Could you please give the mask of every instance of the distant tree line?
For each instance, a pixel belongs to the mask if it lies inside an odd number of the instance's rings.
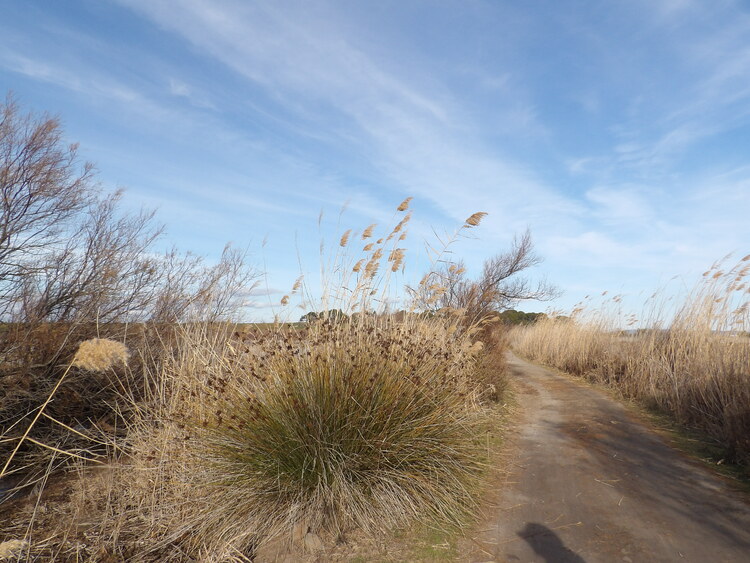
[[[548,318],[545,313],[539,313],[518,311],[513,309],[509,309],[499,313],[498,318],[502,323],[509,325],[527,325],[535,323],[538,320]]]
[[[318,312],[312,311],[305,314],[300,317],[300,322],[306,322],[311,323],[320,320],[329,320],[333,321],[342,320],[348,318],[348,315],[344,313],[341,309],[332,309]]]

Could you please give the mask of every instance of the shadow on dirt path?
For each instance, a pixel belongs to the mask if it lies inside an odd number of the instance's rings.
[[[544,525],[536,523],[527,523],[523,530],[517,533],[533,550],[533,551],[547,563],[585,563],[585,560],[564,545],[558,535]]]
[[[750,562],[750,506],[718,478],[666,445],[658,436],[640,423],[621,405],[597,390],[509,355],[509,366],[520,409],[518,425],[510,438],[512,455],[508,477],[498,493],[496,506],[487,509],[483,523],[475,533],[464,560],[474,562],[595,563],[626,562]]]

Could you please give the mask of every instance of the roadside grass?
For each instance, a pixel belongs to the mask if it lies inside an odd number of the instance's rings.
[[[165,481],[147,509],[160,524],[147,534],[155,538],[188,538],[193,548],[219,554],[232,549],[250,556],[258,545],[283,535],[291,535],[296,525],[321,537],[337,537],[354,528],[378,534],[416,519],[432,518],[457,525],[471,510],[479,473],[481,449],[474,438],[484,412],[471,406],[475,398],[470,375],[474,362],[470,342],[447,329],[441,320],[394,324],[387,317],[358,322],[315,323],[301,342],[277,333],[241,348],[242,341],[219,348],[208,348],[200,341],[186,343],[186,355],[167,371],[174,387],[162,412],[156,413],[156,433],[151,422],[134,443],[135,465],[147,473],[154,456]],[[147,481],[142,494],[153,487]]]
[[[545,318],[530,326],[515,328],[510,335],[512,348],[526,358],[618,389],[624,397],[633,399],[652,410],[667,414],[683,427],[698,429],[723,450],[718,459],[750,467],[750,340],[746,332],[750,322],[750,313],[747,297],[749,290],[745,280],[750,272],[750,254],[730,268],[720,261],[706,272],[702,279],[679,306],[673,316],[666,317],[664,304],[652,299],[646,308],[642,322],[647,327],[630,334],[624,333],[611,307],[619,297],[595,310],[577,309],[570,318]]]
[[[148,537],[140,534],[147,511],[135,509],[123,500],[124,489],[118,475],[133,479],[126,469],[134,467],[125,460],[123,465],[114,464],[108,467],[80,468],[80,474],[54,477],[38,496],[14,501],[3,507],[8,518],[4,538],[0,533],[0,540],[22,537],[26,534],[45,540],[34,542],[34,555],[39,560],[71,561],[86,560],[95,552],[101,557],[134,561],[141,560],[141,551],[150,544]],[[363,563],[401,563],[457,560],[466,537],[476,525],[475,516],[469,514],[459,526],[450,526],[434,521],[418,522],[397,528],[388,534],[372,537],[356,531],[346,535],[344,544],[333,549],[330,561],[359,561]],[[481,489],[476,493],[480,512],[503,480],[495,475],[502,471],[505,429],[510,422],[513,401],[511,388],[504,395],[502,404],[488,406],[488,415],[478,441],[482,451]],[[310,553],[294,552],[301,562],[314,560]],[[157,553],[153,555],[159,560],[169,559]],[[131,502],[143,497],[136,495],[129,497]],[[164,547],[167,552],[178,547],[173,545]]]
[[[408,527],[395,530],[388,539],[387,544],[378,548],[374,544],[367,554],[358,554],[349,559],[353,563],[425,563],[443,561],[456,561],[465,549],[473,547],[470,537],[476,527],[482,523],[481,515],[485,509],[492,511],[498,494],[507,472],[505,456],[506,450],[506,430],[511,421],[516,404],[512,387],[506,387],[502,396],[502,404],[497,404],[492,407],[486,420],[481,439],[485,454],[482,460],[481,490],[478,494],[478,514],[466,519],[460,526],[447,527],[438,523],[422,522]]]

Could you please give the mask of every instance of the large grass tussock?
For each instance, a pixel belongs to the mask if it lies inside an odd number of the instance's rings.
[[[135,456],[121,471],[131,499],[140,498],[140,508],[154,525],[141,533],[152,536],[154,550],[176,541],[189,550],[203,550],[215,557],[236,552],[251,556],[259,544],[301,528],[325,536],[336,536],[355,528],[377,533],[416,520],[460,525],[471,510],[486,448],[478,437],[483,420],[475,378],[478,348],[465,333],[453,332],[443,320],[408,319],[398,323],[386,316],[314,323],[302,334],[291,331],[249,336],[240,334],[226,342],[187,335],[182,352],[166,370],[169,399],[156,413],[149,413],[134,441]]]

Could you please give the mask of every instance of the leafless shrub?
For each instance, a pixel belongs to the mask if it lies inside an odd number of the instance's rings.
[[[535,252],[530,232],[527,230],[523,235],[515,237],[509,249],[486,260],[483,267],[482,275],[476,280],[468,279],[463,261],[441,261],[438,267],[424,277],[418,288],[411,290],[414,303],[417,308],[423,310],[436,310],[448,308],[465,311],[465,322],[471,325],[480,321],[493,312],[509,308],[522,300],[549,300],[559,296],[559,291],[545,280],[533,281],[523,273],[543,261]],[[483,214],[474,214],[466,221],[466,225],[475,226],[482,218]]]
[[[149,312],[149,321],[159,323],[171,323],[183,321],[194,321],[213,322],[230,319],[241,307],[240,295],[256,286],[258,273],[246,266],[246,253],[227,244],[218,263],[207,266],[202,258],[188,253],[184,255],[173,249],[165,254],[158,262],[158,268],[161,273],[157,290]]]
[[[160,355],[154,352],[170,331],[169,322],[225,320],[237,311],[239,293],[257,274],[247,265],[246,254],[227,246],[216,265],[205,264],[204,259],[172,250],[161,258],[153,249],[163,230],[151,211],[125,212],[121,204],[122,193],[103,194],[96,183],[93,166],[79,161],[76,145],[66,146],[59,120],[48,116],[23,115],[10,95],[0,110],[0,338],[0,459],[16,445],[20,430],[60,380],[80,342],[97,336],[143,344],[149,340],[150,362]],[[56,401],[48,410],[69,427],[93,428],[103,418],[110,420],[118,393],[141,394],[148,386],[141,380],[144,355],[136,352],[131,367],[117,374],[118,381],[98,380],[93,373],[74,367],[56,394]],[[19,452],[20,467],[27,462],[29,479],[45,460],[33,447],[33,440],[55,442],[62,448],[77,438],[61,426],[45,418],[34,425],[34,433]],[[135,323],[161,324],[162,332],[158,338]]]
[[[49,246],[62,240],[70,219],[83,209],[87,203],[85,195],[95,188],[92,164],[79,162],[76,145],[64,146],[59,120],[45,115],[38,119],[31,115],[22,115],[13,97],[9,95],[0,109],[0,228],[0,297],[4,296],[33,271],[37,256],[47,253]],[[7,298],[0,301],[0,314],[7,314]]]

